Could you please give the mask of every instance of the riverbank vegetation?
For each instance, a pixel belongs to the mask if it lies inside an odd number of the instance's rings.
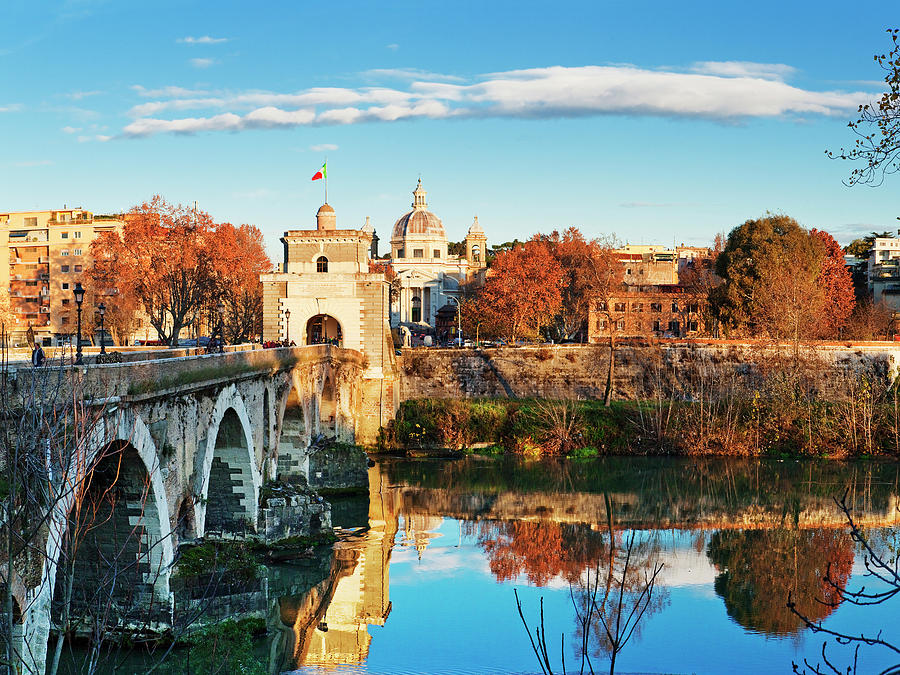
[[[392,425],[382,434],[382,449],[401,448],[415,451],[441,448],[580,457],[610,454],[659,454],[761,456],[825,456],[835,458],[881,455],[900,456],[900,394],[883,369],[845,370],[801,354],[773,355],[747,367],[748,373],[696,366],[692,371],[674,370],[661,351],[645,368],[639,394],[629,401],[615,401],[607,408],[598,400],[551,401],[531,399],[420,399],[403,402]]]

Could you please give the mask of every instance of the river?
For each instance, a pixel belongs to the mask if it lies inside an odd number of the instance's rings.
[[[616,673],[791,673],[792,662],[821,662],[822,637],[812,634],[785,605],[790,592],[801,612],[831,628],[873,632],[893,628],[894,602],[867,608],[823,605],[838,598],[825,573],[842,589],[861,585],[863,560],[833,499],[847,490],[856,516],[878,550],[889,556],[897,533],[898,464],[779,460],[632,458],[556,461],[472,457],[459,460],[379,460],[371,470],[369,500],[336,502],[335,525],[369,528],[338,545],[329,576],[304,595],[281,599],[279,615],[283,632],[271,669],[299,673],[478,673],[541,672],[516,607],[515,588],[532,631],[538,626],[541,598],[551,664],[560,673],[562,648],[568,672],[578,672],[579,627],[575,615],[586,581],[599,573],[605,583],[609,565],[611,515],[614,580],[629,549],[630,560],[622,595],[626,607],[647,605],[633,633],[618,655]],[[608,671],[610,641],[596,621],[587,629],[587,650],[596,671]],[[874,646],[860,650],[860,672],[872,672],[890,656]],[[639,600],[646,576],[661,565],[650,600]],[[829,646],[829,657],[846,666],[851,656],[846,648]]]

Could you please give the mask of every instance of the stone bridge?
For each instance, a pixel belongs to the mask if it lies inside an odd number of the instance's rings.
[[[348,468],[323,441],[372,444],[380,427],[393,417],[395,395],[393,381],[379,369],[370,368],[366,354],[330,344],[64,368],[57,388],[78,406],[84,441],[67,466],[59,466],[53,484],[57,497],[44,537],[46,551],[41,571],[12,581],[21,617],[17,638],[26,656],[26,672],[43,672],[52,613],[58,569],[64,559],[74,560],[75,595],[87,595],[106,582],[111,557],[121,564],[112,599],[120,607],[154,607],[151,624],[164,625],[173,619],[170,571],[179,544],[203,537],[265,536],[265,530],[275,523],[284,536],[330,526],[330,511],[306,490],[279,501],[280,510],[261,506],[261,491],[266,480],[290,478],[313,487],[342,486]],[[91,501],[92,494],[99,505],[79,544],[97,554],[66,557],[67,533],[76,521],[74,503]],[[44,369],[22,368],[8,373],[8,386],[19,392],[32,388]],[[81,497],[66,487],[76,483],[85,486]],[[350,467],[365,476],[364,457],[360,467]]]

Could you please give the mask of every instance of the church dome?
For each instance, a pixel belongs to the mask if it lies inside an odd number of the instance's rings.
[[[318,215],[326,213],[333,213],[335,212],[333,208],[329,204],[325,203],[318,209],[317,214]]]
[[[425,200],[426,191],[422,187],[420,178],[414,194],[413,210],[403,215],[396,222],[392,231],[392,240],[396,240],[411,236],[415,238],[421,237],[446,239],[446,234],[440,219],[427,209],[427,204]]]

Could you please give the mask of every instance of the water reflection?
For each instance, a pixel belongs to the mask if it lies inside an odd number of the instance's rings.
[[[833,612],[841,590],[845,588],[851,575],[854,557],[853,545],[848,533],[841,529],[795,530],[777,528],[769,530],[738,531],[724,530],[713,533],[708,548],[709,558],[720,572],[715,581],[715,591],[724,601],[729,616],[746,628],[776,635],[795,633],[803,628],[802,620],[784,608],[789,596],[796,601],[798,611],[813,621],[824,619]]]
[[[307,593],[281,597],[277,611],[283,637],[272,646],[273,672],[292,668],[331,669],[341,664],[371,672],[372,626],[383,626],[374,639],[384,641],[385,651],[376,660],[383,672],[400,671],[398,649],[421,636],[391,632],[390,569],[392,554],[404,560],[403,589],[425,577],[426,563],[456,554],[469,577],[488,574],[495,584],[514,584],[565,592],[569,623],[554,628],[573,632],[573,642],[580,643],[576,616],[586,608],[589,578],[600,579],[601,597],[621,586],[625,600],[622,609],[603,609],[614,622],[616,611],[627,611],[648,571],[663,561],[662,587],[647,610],[647,621],[677,621],[685,610],[683,588],[707,589],[746,635],[795,636],[802,633],[800,623],[784,606],[790,592],[808,617],[821,620],[832,614],[837,591],[825,581],[826,572],[843,589],[851,579],[855,551],[831,498],[848,488],[858,522],[873,529],[897,524],[898,465],[789,462],[609,458],[591,462],[527,462],[506,458],[491,460],[469,458],[461,461],[387,460],[370,469],[369,530],[338,544],[328,576]],[[423,626],[464,588],[460,575],[432,573],[427,582],[439,585],[438,596],[405,595],[406,602],[423,602],[415,611]],[[595,623],[587,642],[595,656],[608,653],[613,645]],[[690,618],[707,631],[739,639],[710,614]],[[492,607],[512,626],[517,619],[511,593],[500,608]],[[489,611],[484,589],[467,610],[476,616]],[[622,556],[631,536],[635,536],[629,571],[620,575]],[[649,669],[654,654],[635,649],[641,656],[634,669]],[[457,627],[472,642],[485,627]],[[443,664],[459,665],[454,659],[475,658],[451,652]],[[486,663],[466,662],[469,672],[486,671]],[[439,662],[433,647],[422,663]],[[419,561],[415,578],[409,578],[410,561]],[[703,666],[687,664],[679,669],[703,672]],[[773,642],[753,647],[776,652]],[[631,639],[641,642],[642,623]],[[794,639],[785,650],[802,648]],[[410,630],[402,618],[396,630]],[[507,654],[505,664],[521,657]]]

